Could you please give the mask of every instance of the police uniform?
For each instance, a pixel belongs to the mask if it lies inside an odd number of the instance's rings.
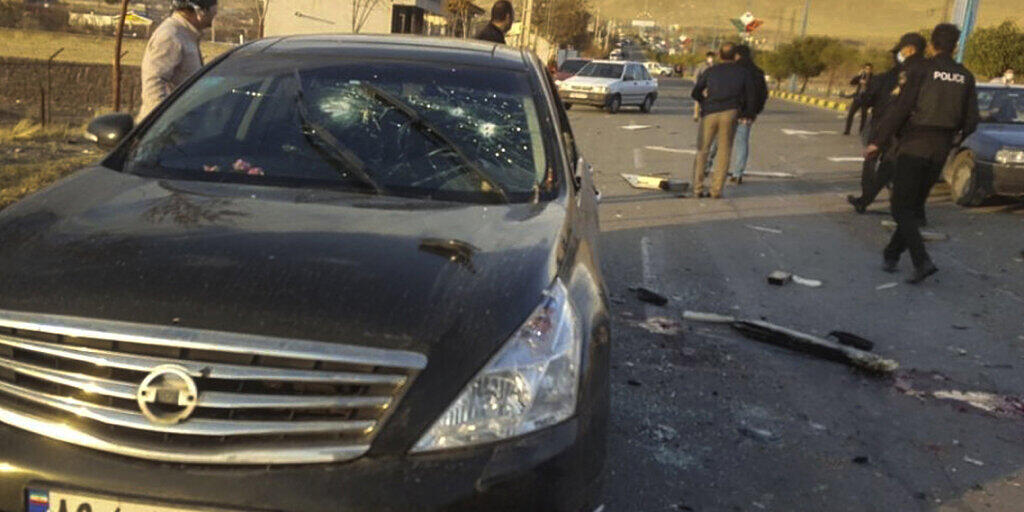
[[[977,126],[979,119],[974,76],[948,54],[940,54],[932,58],[909,61],[904,70],[906,82],[894,104],[888,109],[871,141],[875,146],[882,146],[894,136],[899,137],[896,152],[896,171],[893,179],[892,212],[898,226],[883,254],[888,266],[894,267],[904,250],[909,250],[917,273],[912,281],[917,282],[936,270],[926,250],[920,232],[924,205],[932,187],[938,179],[958,134],[962,140],[972,133]]]

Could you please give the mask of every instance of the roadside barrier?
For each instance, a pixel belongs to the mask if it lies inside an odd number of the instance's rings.
[[[848,110],[849,104],[843,101],[829,100],[806,95],[777,91],[773,90],[769,92],[770,97],[796,102],[827,109],[844,112]]]

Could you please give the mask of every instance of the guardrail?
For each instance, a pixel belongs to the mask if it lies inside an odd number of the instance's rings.
[[[777,91],[773,90],[769,92],[770,97],[796,102],[837,111],[846,112],[849,108],[849,103],[842,101],[830,100],[806,95]]]

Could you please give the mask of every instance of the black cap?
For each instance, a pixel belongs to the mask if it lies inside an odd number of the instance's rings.
[[[917,49],[918,53],[922,53],[924,50],[927,43],[925,39],[921,34],[914,32],[910,32],[903,35],[895,47],[891,51],[894,53],[899,52],[904,46],[913,46]]]

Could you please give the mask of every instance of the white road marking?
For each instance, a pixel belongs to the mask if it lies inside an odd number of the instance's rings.
[[[779,178],[794,178],[797,176],[793,173],[779,172],[774,172],[752,171],[747,171],[743,174],[746,176],[760,177]]]
[[[698,150],[692,149],[680,149],[672,148],[661,146],[646,146],[645,149],[656,151],[661,151],[675,153],[696,155]]]
[[[657,278],[654,268],[652,254],[653,253],[651,240],[648,236],[643,236],[640,241],[640,246],[642,269],[642,278],[644,287],[655,291],[655,285]],[[649,318],[657,315],[658,312],[652,304],[645,303],[644,308],[645,317]]]
[[[645,167],[643,157],[643,151],[639,148],[634,148],[633,152],[634,168],[638,171]]]
[[[786,128],[782,128],[781,130],[785,135],[802,136],[829,135],[839,134],[837,131],[813,131],[793,129]]]
[[[865,157],[828,157],[828,160],[832,162],[863,162]]]
[[[620,129],[629,130],[642,130],[652,128],[652,126],[648,125],[625,125],[620,127],[622,128]]]
[[[783,232],[782,230],[752,225],[747,225],[745,226],[751,229],[768,233],[777,234],[782,234]]]

